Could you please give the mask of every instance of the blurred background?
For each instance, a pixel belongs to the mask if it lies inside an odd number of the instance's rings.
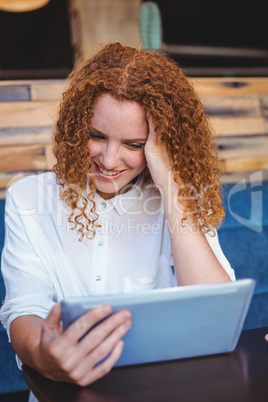
[[[110,0],[106,1],[80,0],[50,0],[43,7],[27,12],[8,12],[0,11],[0,79],[43,78],[65,78],[72,67],[78,51],[85,48],[93,40],[102,39],[105,35],[103,25],[107,21],[107,30],[112,27],[114,32],[110,32],[111,40],[117,33],[128,31],[128,41],[138,46],[142,39],[139,35],[139,15],[142,5],[147,2],[140,0]],[[186,1],[174,0],[157,0],[153,2],[159,7],[162,34],[160,47],[168,51],[190,76],[268,76],[268,36],[266,32],[266,21],[265,2],[258,0],[254,2],[247,0],[217,2],[212,0],[190,0]],[[158,19],[148,18],[147,28],[151,29],[150,24],[158,24]],[[1,0],[0,3],[12,4],[13,0]],[[14,3],[32,3],[15,0]],[[133,26],[136,17],[136,33]],[[121,25],[116,26],[116,22],[122,21]]]

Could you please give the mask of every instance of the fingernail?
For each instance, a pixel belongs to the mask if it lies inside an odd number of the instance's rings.
[[[130,312],[126,311],[124,313],[123,311],[120,315],[121,319],[124,320],[132,318],[131,317],[131,316]]]
[[[131,327],[132,323],[131,321],[127,321],[123,324],[124,328],[126,328],[127,329]]]
[[[102,313],[107,314],[111,312],[111,307],[107,305],[99,305],[93,308],[96,310],[98,310]]]
[[[108,305],[103,305],[102,308],[103,313],[107,314],[111,313],[111,307]]]

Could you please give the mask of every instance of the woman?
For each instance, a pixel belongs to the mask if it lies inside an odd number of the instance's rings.
[[[6,235],[2,266],[6,287],[6,299],[1,311],[1,320],[8,331],[20,365],[21,361],[33,367],[48,378],[87,385],[109,372],[120,356],[123,346],[121,339],[131,326],[130,311],[123,310],[111,316],[95,328],[78,344],[77,340],[96,323],[111,313],[110,306],[100,306],[84,315],[63,333],[61,328],[60,301],[66,297],[73,296],[134,291],[140,289],[234,280],[234,273],[221,250],[215,230],[224,216],[219,189],[219,164],[208,120],[190,83],[181,70],[167,55],[124,47],[117,43],[107,45],[94,56],[75,69],[71,75],[68,89],[63,95],[55,135],[54,153],[57,159],[53,174],[47,173],[22,179],[10,187],[6,203]],[[109,354],[108,358],[94,366]]]

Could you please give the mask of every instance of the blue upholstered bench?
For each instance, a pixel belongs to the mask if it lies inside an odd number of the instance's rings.
[[[229,184],[224,186],[224,203],[226,210],[226,217],[219,231],[220,242],[223,250],[228,259],[235,270],[237,278],[251,277],[257,279],[257,285],[250,309],[245,322],[244,329],[259,327],[268,325],[268,182],[264,182],[261,186],[239,185]],[[6,333],[0,323],[0,394],[28,390],[21,373],[17,368],[13,350],[8,341]],[[4,200],[0,200],[0,250],[2,250],[4,239]],[[5,293],[1,274],[0,276],[0,297],[3,301]],[[252,211],[252,205],[255,206]]]
[[[268,183],[267,181],[260,184],[255,183],[249,184],[240,183],[236,184],[229,184],[224,186],[224,204],[226,212],[226,217],[218,232],[221,245],[224,253],[234,269],[237,278],[251,277],[257,279],[257,284],[251,306],[244,325],[244,329],[256,328],[268,325]]]

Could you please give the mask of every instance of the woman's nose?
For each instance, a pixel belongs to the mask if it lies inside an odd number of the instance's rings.
[[[106,146],[102,147],[102,150],[100,156],[100,161],[104,168],[109,169],[115,169],[119,167],[120,152],[118,148],[115,145],[111,144],[106,144]]]

